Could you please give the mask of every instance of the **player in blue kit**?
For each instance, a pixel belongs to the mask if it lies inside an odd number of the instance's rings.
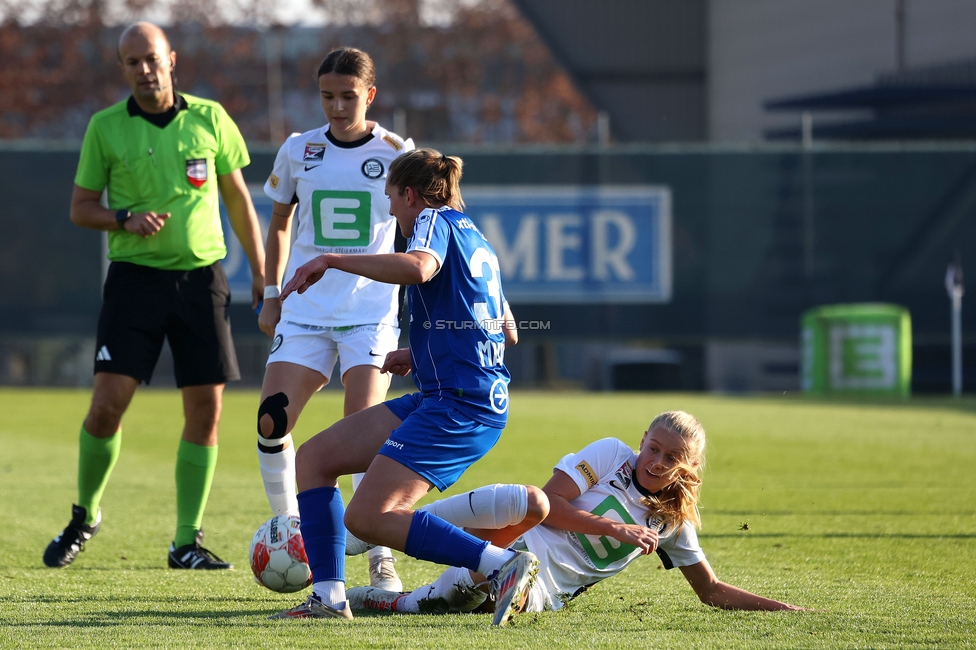
[[[464,567],[489,577],[497,604],[493,624],[503,625],[520,609],[538,571],[538,561],[531,552],[504,549],[481,540],[429,512],[413,510],[413,505],[434,487],[444,490],[496,443],[507,420],[509,374],[504,365],[504,348],[517,342],[514,320],[501,288],[498,260],[484,236],[464,213],[459,188],[462,160],[425,148],[398,156],[390,165],[386,185],[391,211],[408,243],[406,252],[375,255],[322,255],[298,268],[281,293],[283,301],[293,292],[303,293],[331,268],[386,283],[406,285],[410,317],[410,348],[390,352],[382,370],[403,376],[412,370],[418,392],[351,414],[303,444],[297,453],[296,464],[303,538],[313,577],[313,592],[306,602],[278,614],[278,618],[353,618],[345,595],[344,574],[346,527],[361,540],[401,550],[424,561]],[[337,487],[337,477],[367,470],[346,511]]]

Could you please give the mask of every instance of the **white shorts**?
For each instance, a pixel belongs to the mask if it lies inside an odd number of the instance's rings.
[[[277,325],[273,342],[267,363],[288,362],[315,370],[330,380],[337,358],[340,362],[340,378],[352,367],[370,365],[379,368],[384,364],[387,354],[398,348],[399,328],[383,324],[360,325],[347,327],[326,327],[282,321]]]

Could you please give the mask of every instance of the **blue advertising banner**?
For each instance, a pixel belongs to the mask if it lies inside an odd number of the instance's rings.
[[[672,286],[671,195],[668,187],[652,186],[463,186],[466,214],[472,218],[491,243],[498,258],[506,297],[510,302],[535,303],[666,303],[671,300]],[[233,232],[222,205],[221,211],[228,253],[222,264],[229,279],[234,303],[249,303],[251,276],[246,257]],[[261,185],[249,186],[262,230],[266,234],[273,203],[264,193]]]
[[[669,188],[657,186],[463,186],[466,211],[492,245],[498,258],[506,297],[510,302],[535,303],[665,303],[671,300],[672,286],[671,197]]]

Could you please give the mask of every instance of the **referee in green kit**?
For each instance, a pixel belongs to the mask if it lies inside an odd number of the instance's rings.
[[[71,221],[81,227],[108,232],[110,266],[105,283],[97,334],[94,393],[80,433],[78,495],[69,525],[48,546],[42,559],[48,567],[67,567],[102,525],[99,503],[121,447],[121,421],[140,382],[149,382],[165,338],[172,348],[177,386],[181,389],[185,422],[176,457],[176,528],[168,556],[169,567],[180,569],[232,569],[201,544],[203,515],[217,459],[218,428],[224,384],[240,378],[227,312],[230,296],[227,280],[219,262],[226,254],[219,212],[218,193],[223,197],[233,228],[249,261],[253,277],[252,304],[256,307],[264,287],[264,250],[258,220],[240,170],[251,161],[237,126],[218,103],[176,93],[173,81],[177,57],[162,29],[148,23],[137,23],[124,30],[118,45],[119,66],[133,93],[128,99],[93,115],[84,137],[70,208]],[[106,188],[108,209],[100,202]]]

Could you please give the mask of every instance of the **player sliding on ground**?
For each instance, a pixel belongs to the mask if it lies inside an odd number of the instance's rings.
[[[759,596],[718,580],[698,543],[696,528],[701,525],[697,508],[706,441],[704,427],[692,416],[679,410],[658,414],[642,437],[637,453],[621,440],[608,438],[596,441],[575,454],[566,455],[554,468],[553,476],[543,488],[551,509],[544,523],[532,528],[504,519],[505,528],[493,537],[495,544],[504,545],[503,535],[527,529],[511,548],[529,550],[540,559],[539,575],[522,606],[522,611],[538,612],[558,609],[596,583],[617,574],[640,557],[656,551],[666,569],[678,567],[702,602],[718,608],[750,610],[799,610],[803,608]],[[487,595],[475,590],[485,578],[464,569],[450,568],[433,583],[403,594],[363,586],[348,590],[352,609],[385,610],[404,613],[445,613],[449,611],[470,611],[479,607]],[[488,509],[500,506],[499,514],[506,515],[505,504],[477,498],[478,490],[426,506],[455,525],[485,526]],[[455,507],[458,499],[480,505],[480,511]],[[491,486],[492,491],[514,486]]]
[[[531,553],[493,546],[431,514],[411,509],[433,486],[443,491],[496,443],[507,420],[509,374],[503,363],[505,345],[517,342],[513,317],[502,292],[498,261],[490,245],[470,219],[458,211],[463,208],[459,188],[462,160],[426,148],[403,154],[390,164],[386,185],[391,211],[408,243],[406,253],[354,255],[324,254],[298,268],[281,293],[284,301],[293,292],[303,293],[332,268],[386,283],[407,285],[410,320],[410,348],[389,353],[382,370],[402,375],[412,370],[418,392],[351,414],[303,444],[297,452],[296,463],[301,530],[313,578],[313,592],[306,602],[277,615],[281,618],[353,618],[343,587],[346,527],[362,540],[405,551],[408,555],[446,565],[465,567],[492,578],[492,592],[498,600],[494,624],[504,624],[531,585],[539,563]],[[346,511],[337,488],[337,477],[367,470]]]

